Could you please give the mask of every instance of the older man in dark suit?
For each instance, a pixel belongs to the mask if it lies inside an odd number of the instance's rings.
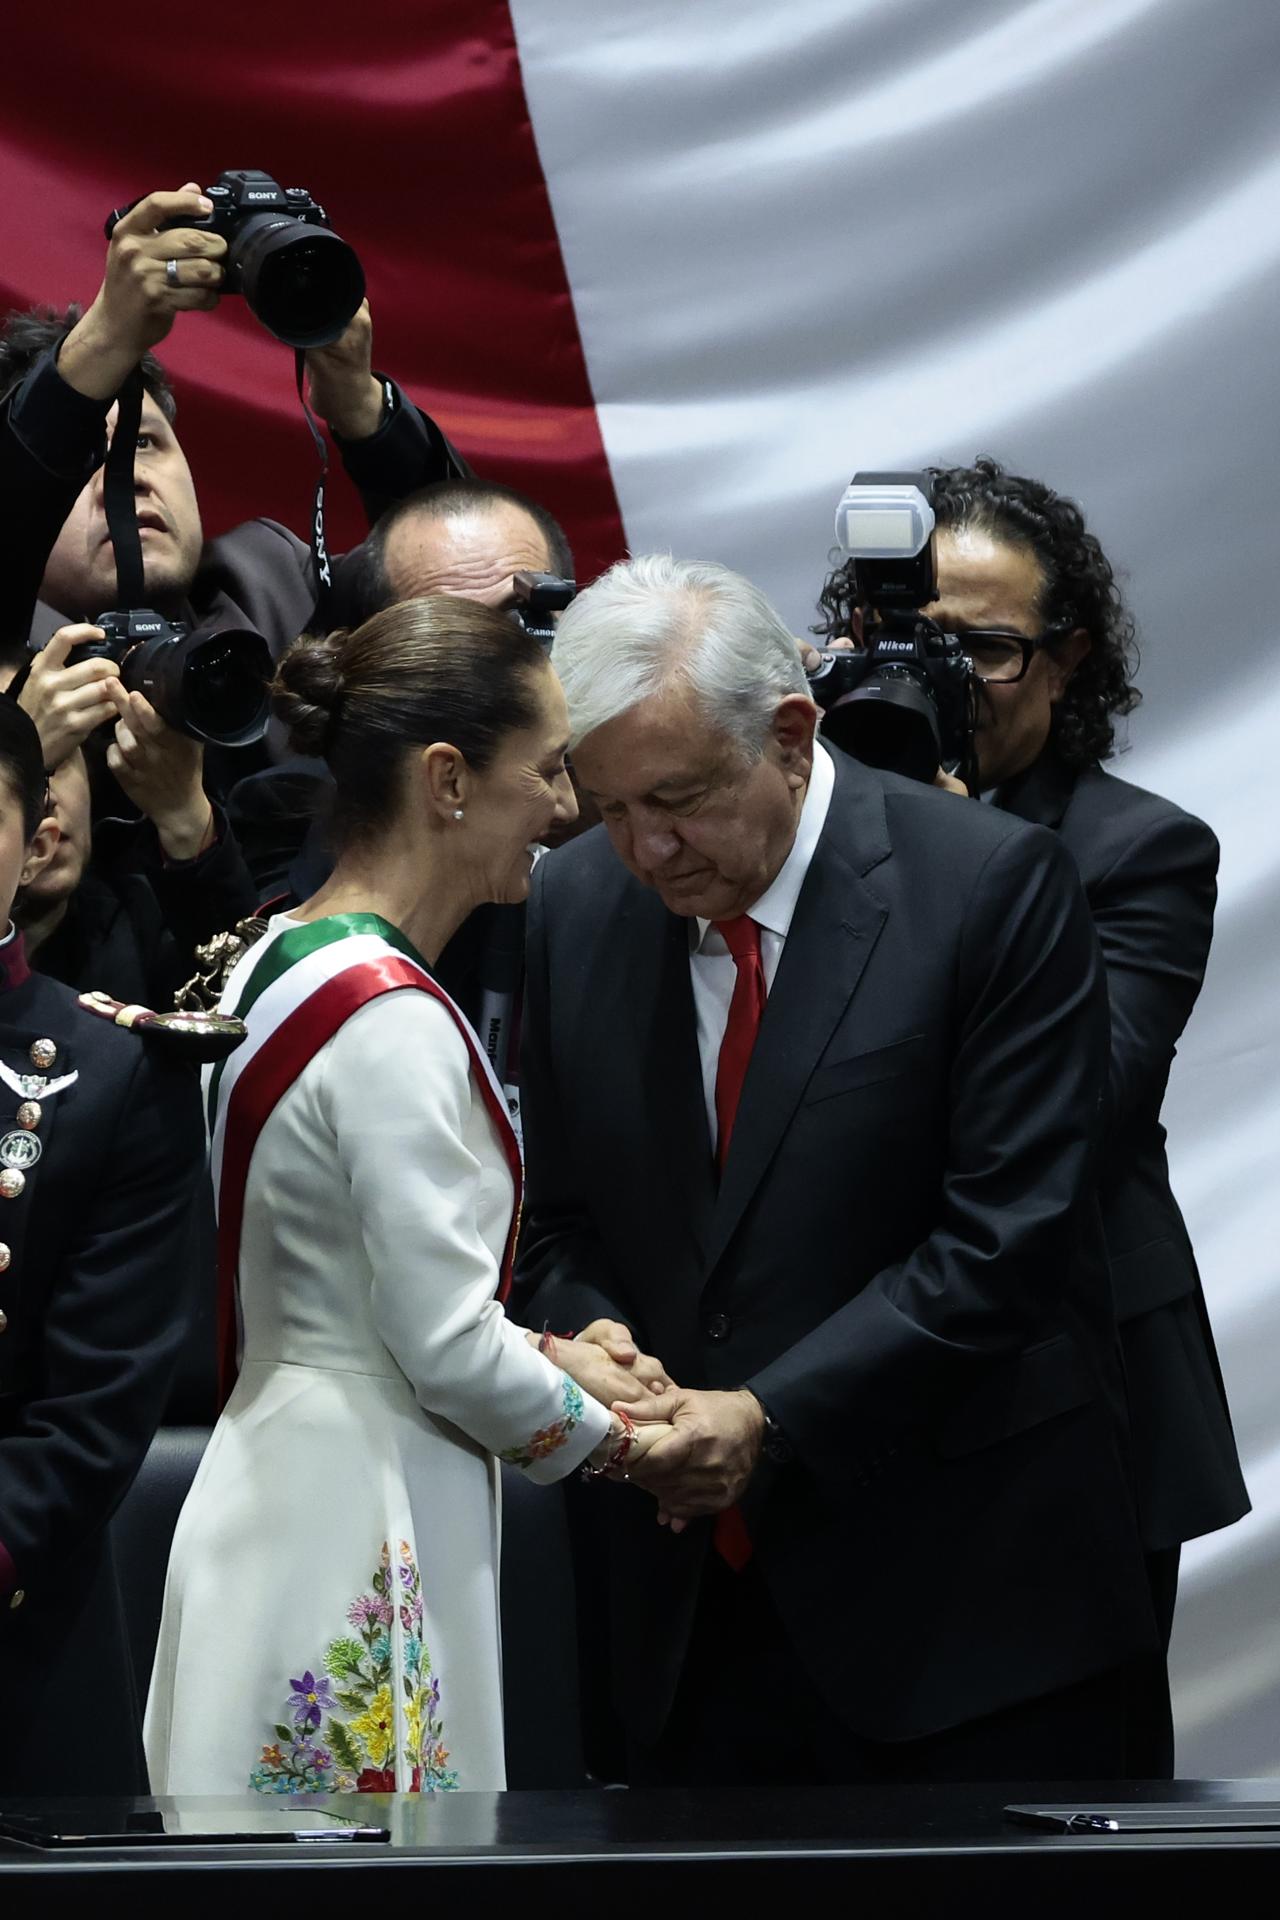
[[[577,773],[606,827],[540,864],[534,879],[523,1061],[530,1180],[523,1282],[554,1331],[624,1325],[680,1385],[654,1404],[678,1429],[635,1474],[659,1509],[627,1487],[608,1489],[612,1687],[628,1733],[632,1779],[671,1782],[1118,1776],[1124,1773],[1126,1672],[1156,1641],[1125,1457],[1123,1399],[1100,1226],[1089,1182],[1107,1059],[1106,986],[1071,861],[1047,833],[824,752],[793,639],[759,593],[726,570],[647,558],[613,569],[562,617],[554,656],[569,698]]]

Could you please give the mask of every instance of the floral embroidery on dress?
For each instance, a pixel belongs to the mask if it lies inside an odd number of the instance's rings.
[[[584,1411],[584,1402],[581,1388],[570,1378],[565,1375],[563,1389],[563,1409],[561,1418],[535,1432],[524,1445],[501,1450],[498,1457],[504,1462],[523,1469],[556,1451],[565,1444],[582,1419]]]
[[[404,1763],[409,1771],[409,1792],[455,1791],[459,1783],[443,1741],[439,1680],[433,1670],[423,1636],[424,1613],[420,1574],[408,1543],[400,1541],[398,1563],[393,1567],[388,1543],[384,1542],[370,1588],[348,1606],[345,1618],[355,1633],[336,1636],[326,1647],[320,1676],[309,1669],[291,1680],[286,1709],[292,1721],[274,1724],[275,1742],[265,1746],[248,1780],[251,1790],[274,1793],[395,1791],[397,1726],[394,1636],[399,1628]]]

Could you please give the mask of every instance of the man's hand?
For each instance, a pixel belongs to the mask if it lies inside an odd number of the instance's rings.
[[[383,385],[372,373],[372,324],[369,303],[365,300],[339,339],[327,347],[308,349],[306,356],[311,405],[337,435],[351,441],[368,438],[378,431],[382,420]]]
[[[675,1388],[649,1402],[644,1410],[646,1420],[671,1422],[671,1437],[659,1437],[633,1467],[628,1460],[629,1479],[657,1497],[660,1519],[682,1523],[693,1518],[716,1513],[734,1505],[742,1495],[758,1463],[765,1429],[763,1408],[750,1391],[716,1392]]]
[[[933,785],[943,790],[965,798],[970,797],[969,789],[963,782],[939,768],[934,778]]]
[[[213,810],[203,788],[203,745],[167,725],[141,693],[127,693],[118,678],[106,683],[117,718],[115,738],[107,753],[107,766],[129,798],[150,818],[157,830],[163,852],[172,862],[195,859],[212,836]]]
[[[188,183],[177,192],[156,192],[145,197],[118,222],[109,243],[103,282],[92,304],[64,342],[58,356],[58,373],[70,386],[90,398],[112,399],[145,352],[167,336],[178,311],[212,310],[217,304],[227,243],[220,235],[190,227],[161,230],[164,221],[200,218],[212,210],[198,183]],[[178,286],[171,285],[165,271],[169,260],[177,262]]]
[[[797,645],[800,653],[802,665],[806,673],[812,674],[822,665],[823,655],[809,640],[797,639]],[[852,638],[845,635],[828,643],[829,650],[853,650],[855,644]]]
[[[46,770],[53,771],[99,726],[114,717],[116,710],[107,688],[119,671],[110,658],[93,657],[68,668],[65,661],[75,647],[104,637],[101,629],[80,622],[60,628],[35,656],[18,703],[33,720],[39,732]]]

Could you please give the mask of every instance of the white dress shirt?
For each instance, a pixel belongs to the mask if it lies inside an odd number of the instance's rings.
[[[834,765],[827,750],[815,741],[813,767],[791,850],[770,887],[746,912],[761,927],[761,955],[767,990],[772,988],[798,898],[828,812],[834,785]],[[709,921],[699,918],[690,927],[690,967],[697,1036],[710,1140],[714,1151],[717,1140],[715,1089],[719,1053],[726,1029],[736,978],[736,965],[723,938]]]

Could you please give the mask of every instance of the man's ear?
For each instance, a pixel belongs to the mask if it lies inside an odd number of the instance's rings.
[[[50,815],[42,819],[28,845],[25,860],[19,876],[19,887],[27,887],[47,867],[56,851],[62,836],[55,817]]]
[[[1063,696],[1072,677],[1093,646],[1087,629],[1076,627],[1059,642],[1054,642],[1047,650],[1049,662],[1049,695],[1051,703],[1057,703]]]
[[[775,710],[770,727],[770,737],[778,752],[778,760],[784,771],[807,780],[812,766],[815,730],[818,710],[811,697],[799,693],[785,695]]]

